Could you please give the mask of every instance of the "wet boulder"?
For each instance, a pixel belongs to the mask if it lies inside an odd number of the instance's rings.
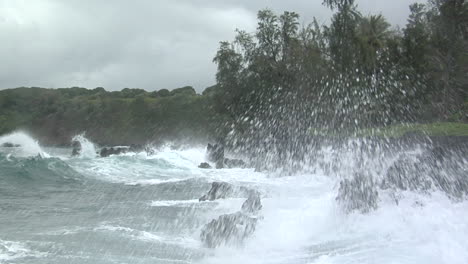
[[[245,214],[241,212],[237,212],[237,213],[221,215],[216,219],[214,219],[203,227],[200,234],[201,241],[209,248],[215,248],[224,245],[241,245],[246,238],[252,235],[255,230],[258,219]]]
[[[253,193],[258,193],[258,192],[249,188],[241,186],[240,187],[224,182],[213,182],[210,189],[206,194],[199,198],[199,201],[213,201],[219,199],[223,199],[231,197],[249,197]]]
[[[76,156],[80,155],[80,154],[82,150],[82,146],[80,142],[78,141],[73,141],[72,144],[72,156]]]
[[[360,173],[356,173],[351,179],[345,179],[340,182],[340,185],[336,199],[343,208],[348,213],[355,211],[366,213],[377,208],[379,196],[378,195],[377,187],[370,175]]]
[[[242,212],[252,214],[256,214],[262,209],[261,198],[260,200],[260,195],[258,192],[254,191],[252,191],[249,195],[246,201],[243,203],[241,208]]]
[[[462,156],[440,147],[434,147],[421,154],[414,156],[405,155],[396,160],[389,168],[381,182],[380,186],[382,189],[405,190],[424,192],[428,192],[435,189],[445,192],[449,197],[458,198],[468,195],[468,174],[465,169]]]
[[[246,167],[246,163],[243,160],[239,159],[231,159],[225,158],[224,161],[224,167],[229,168],[244,168]]]
[[[199,168],[206,169],[210,169],[213,167],[209,166],[211,165],[205,162],[202,162],[198,167]]]
[[[231,184],[223,182],[213,182],[211,188],[208,192],[208,193],[199,198],[199,201],[213,201],[217,199],[223,199],[233,195],[235,189]]]
[[[428,191],[432,186],[432,182],[428,176],[429,171],[425,163],[421,163],[408,157],[404,157],[397,160],[389,167],[384,178],[383,178],[381,182],[380,187],[385,190],[386,189],[418,191]]]
[[[144,149],[144,150],[148,156],[154,155],[155,154],[155,150],[151,147],[150,146],[146,146]]]
[[[215,144],[213,145],[209,143],[207,147],[207,160],[216,164],[216,168],[220,168],[219,169],[224,167],[224,146],[221,144]]]
[[[127,147],[112,147],[106,148],[106,147],[101,149],[100,154],[101,157],[108,157],[111,155],[118,155],[123,154],[127,152],[128,152],[129,148]]]

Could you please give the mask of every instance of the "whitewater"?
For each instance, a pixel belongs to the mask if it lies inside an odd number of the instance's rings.
[[[253,169],[201,169],[197,166],[206,160],[204,146],[174,148],[169,145],[153,149],[153,153],[128,153],[102,158],[96,155],[97,147],[83,136],[74,138],[82,143],[83,151],[79,156],[71,157],[71,149],[45,147],[24,132],[18,132],[0,137],[0,146],[8,141],[20,145],[15,147],[0,147],[0,263],[275,263],[437,263],[468,264],[468,202],[464,199],[456,199],[437,189],[429,192],[407,191],[392,192],[388,190],[379,192],[378,207],[368,212],[345,212],[336,199],[340,186],[340,180],[363,164],[370,174],[378,175],[389,167],[387,163],[377,163],[374,159],[394,161],[395,157],[366,156],[364,161],[353,151],[341,153],[336,163],[331,148],[323,148],[318,156],[301,172],[257,172]],[[257,190],[261,195],[262,203],[261,218],[253,235],[247,238],[241,246],[222,246],[214,249],[205,247],[200,240],[200,231],[205,224],[221,215],[237,212],[245,199],[237,197],[201,202],[197,199],[207,192],[214,181],[220,181]],[[410,148],[404,154],[410,156],[425,150]],[[461,159],[462,174],[467,172],[467,160]],[[339,165],[340,169],[331,171],[325,165]]]

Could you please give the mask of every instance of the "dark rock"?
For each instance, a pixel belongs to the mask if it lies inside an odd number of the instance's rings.
[[[243,203],[241,208],[242,212],[247,213],[255,214],[259,212],[262,208],[261,199],[260,200],[260,195],[258,192],[254,191],[252,191],[245,202]]]
[[[129,148],[127,147],[112,147],[108,148],[102,148],[100,152],[100,156],[103,157],[107,157],[111,155],[117,155],[125,153],[129,151]]]
[[[244,240],[246,238],[253,234],[255,230],[257,222],[257,218],[249,216],[238,211],[237,213],[222,215],[217,219],[214,219],[209,223],[204,226],[201,231],[200,237],[203,243],[208,247],[213,248],[228,244],[231,245],[240,245]]]
[[[81,143],[78,141],[73,141],[72,144],[72,156],[76,156],[80,155],[82,148]]]
[[[244,168],[246,167],[246,163],[243,160],[239,159],[231,159],[225,158],[224,161],[224,166],[228,168]]]
[[[345,179],[339,183],[340,185],[336,199],[344,208],[347,213],[355,211],[359,211],[365,213],[377,208],[378,204],[378,192],[376,186],[373,181],[371,176],[367,175],[356,173],[352,179]]]
[[[243,186],[239,187],[233,185],[225,182],[213,182],[211,188],[206,194],[199,198],[199,201],[213,201],[219,199],[224,199],[230,197],[249,197],[254,193],[259,196],[258,192]]]
[[[382,181],[380,185],[382,189],[388,189],[409,190],[413,191],[417,190],[422,191],[427,191],[432,187],[432,183],[429,177],[426,177],[428,172],[425,164],[412,160],[408,157],[397,160],[394,164],[392,164],[387,171],[386,176]]]
[[[213,182],[211,188],[208,192],[208,193],[199,198],[199,201],[207,201],[205,200],[212,201],[218,199],[222,199],[226,198],[230,196],[234,193],[234,187],[230,184],[223,182]]]
[[[148,156],[152,155],[156,154],[155,153],[154,149],[148,146],[147,145],[144,149],[144,150]]]
[[[224,146],[220,144],[213,144],[215,145],[208,144],[207,149],[207,157],[208,161],[213,162],[217,164],[220,163],[221,166],[224,161]]]
[[[468,195],[468,173],[464,167],[462,159],[455,153],[441,147],[436,147],[432,148],[420,155],[412,156],[405,155],[396,160],[389,168],[385,176],[380,185],[382,189],[406,190],[415,191],[428,192],[433,189],[437,189],[446,193],[449,197],[458,198]]]
[[[108,157],[110,155],[109,152],[108,148],[102,148],[99,154],[100,154],[101,157]]]
[[[205,162],[202,162],[198,167],[199,168],[206,169],[210,169],[213,167],[209,166],[211,165]]]
[[[20,147],[22,146],[18,144],[14,144],[9,142],[6,142],[1,145],[1,146],[7,148]]]
[[[214,163],[216,168],[218,169],[225,168],[245,168],[246,164],[243,160],[239,159],[233,159],[225,158],[225,155],[224,146],[222,143],[218,143],[213,145],[209,143],[207,146],[207,160]]]

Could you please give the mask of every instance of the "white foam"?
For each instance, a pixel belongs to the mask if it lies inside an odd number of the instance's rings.
[[[190,200],[163,200],[153,201],[151,202],[151,206],[160,207],[181,207],[188,206],[200,203],[198,199],[194,199]]]
[[[403,194],[398,206],[387,193],[382,193],[379,209],[368,214],[353,213],[348,215],[339,210],[335,201],[336,192],[334,180],[316,175],[303,175],[299,177],[288,177],[288,181],[278,180],[283,184],[278,189],[275,184],[269,187],[277,188],[272,197],[262,199],[263,207],[262,211],[263,219],[259,223],[253,236],[247,240],[243,248],[219,248],[214,251],[214,255],[204,259],[201,263],[373,263],[468,263],[468,221],[468,202],[455,203],[441,193],[434,193],[430,196],[408,192]],[[306,186],[300,183],[307,178],[317,184]],[[279,179],[271,179],[274,183]]]
[[[31,250],[23,243],[11,241],[7,241],[3,240],[0,239],[0,263],[12,261],[12,260],[24,258],[29,257],[42,257],[46,255],[48,255],[47,254]]]
[[[205,172],[197,167],[203,155],[204,150],[198,149],[174,150],[165,147],[152,156],[145,153],[128,153],[121,155],[114,155],[106,158],[82,159],[75,159],[71,160],[71,166],[82,174],[108,181],[133,185],[139,184],[146,185],[152,185],[164,183],[181,181],[192,178],[203,177]]]

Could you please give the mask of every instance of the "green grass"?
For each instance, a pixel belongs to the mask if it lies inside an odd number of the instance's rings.
[[[363,130],[357,133],[357,137],[364,136],[372,136],[395,137],[393,138],[401,137],[407,133],[418,133],[430,136],[468,136],[468,123],[446,122],[437,122],[439,123],[419,124],[403,124],[381,128],[376,128]]]

